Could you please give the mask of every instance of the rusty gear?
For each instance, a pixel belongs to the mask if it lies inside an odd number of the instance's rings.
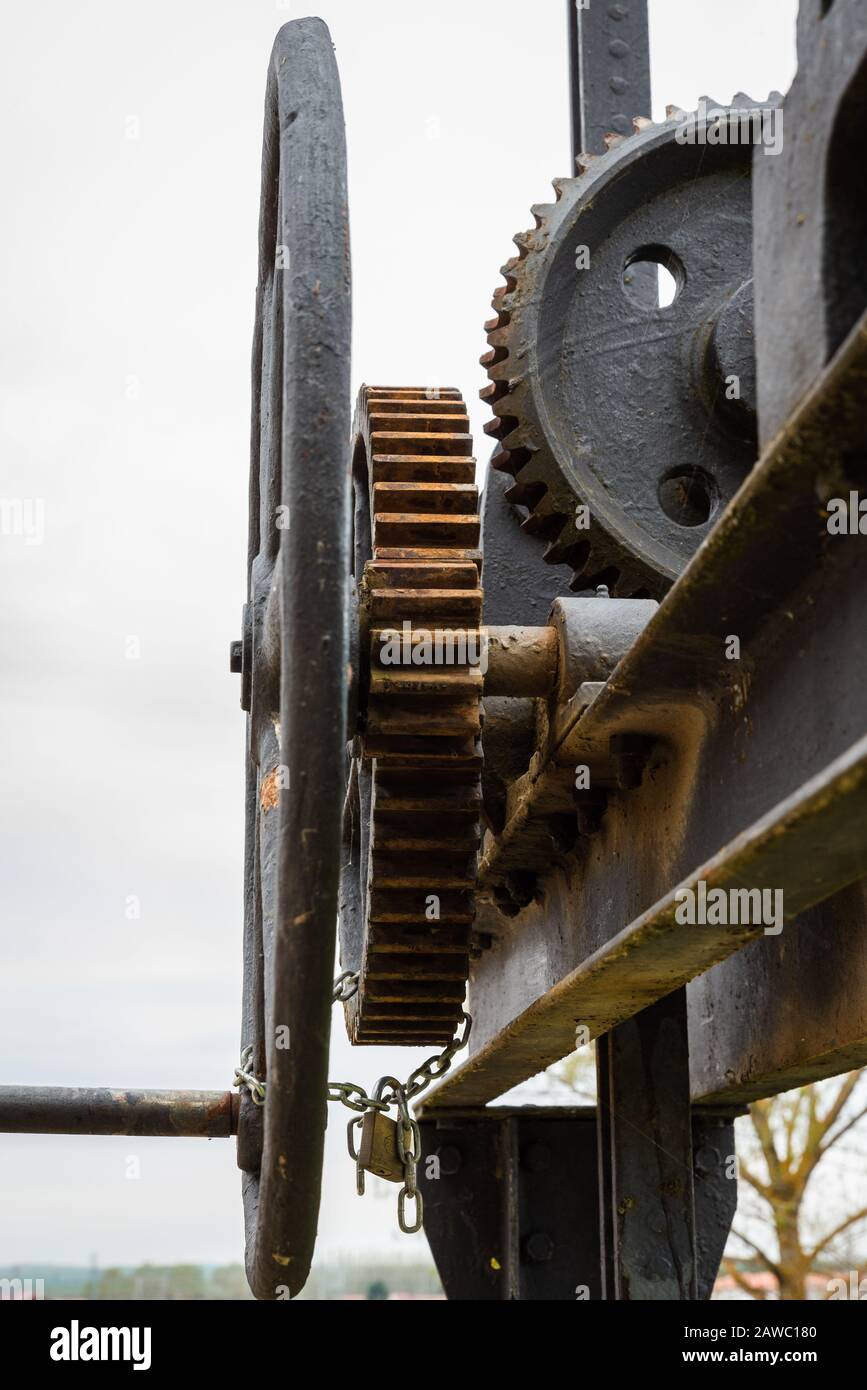
[[[468,971],[480,814],[482,647],[478,494],[467,415],[460,394],[452,389],[362,387],[356,412],[356,541],[365,525],[357,495],[367,493],[372,524],[372,556],[364,565],[359,584],[360,664],[360,729],[352,778],[358,791],[355,833],[361,878],[358,894],[358,994],[346,1005],[351,1038],[358,1043],[442,1044],[451,1040],[460,1021]]]

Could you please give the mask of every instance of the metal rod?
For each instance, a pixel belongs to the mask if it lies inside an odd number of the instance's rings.
[[[208,1138],[229,1137],[237,1133],[238,1095],[230,1091],[124,1090],[53,1087],[1,1086],[0,1091],[0,1132],[102,1135],[200,1137]]]
[[[557,677],[558,649],[557,631],[551,627],[496,626],[482,629],[486,639],[485,651],[487,663],[484,679],[485,695],[546,697],[555,689]]]
[[[585,150],[582,116],[581,85],[580,46],[578,11],[576,0],[566,0],[568,31],[571,135],[572,169],[574,173],[576,156]]]

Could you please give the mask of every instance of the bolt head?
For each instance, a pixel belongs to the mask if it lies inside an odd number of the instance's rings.
[[[230,672],[233,674],[241,674],[243,670],[243,642],[240,640],[235,640],[230,643]]]
[[[439,1161],[441,1175],[454,1176],[460,1169],[462,1165],[462,1156],[459,1150],[453,1146],[442,1146],[435,1151]]]
[[[552,1237],[545,1232],[536,1232],[527,1237],[525,1244],[525,1254],[528,1261],[532,1263],[546,1263],[552,1259],[555,1246]]]

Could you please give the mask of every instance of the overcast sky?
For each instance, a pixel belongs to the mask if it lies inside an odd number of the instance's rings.
[[[227,1088],[236,1064],[239,1032],[244,726],[226,656],[244,601],[250,348],[254,299],[262,111],[267,60],[276,29],[308,6],[271,0],[45,0],[6,5],[0,83],[6,211],[0,260],[4,310],[0,340],[1,496],[43,501],[25,517],[34,535],[2,534],[2,873],[1,1080],[8,1083]],[[534,202],[548,199],[550,178],[570,172],[564,0],[320,0],[337,48],[347,121],[354,290],[354,381],[457,384],[465,393],[483,457],[480,356],[491,291]],[[0,1136],[0,1262],[113,1263],[241,1260],[243,1225],[232,1142]],[[793,76],[795,0],[650,0],[654,113],[744,89],[758,98]],[[342,1112],[332,1115],[319,1251],[424,1253],[423,1239],[396,1233],[393,1187],[371,1181],[384,1197],[356,1198]],[[408,1072],[417,1054],[348,1048],[337,1018],[331,1074],[371,1085],[383,1071]],[[127,1178],[129,1155],[139,1157],[141,1177]]]

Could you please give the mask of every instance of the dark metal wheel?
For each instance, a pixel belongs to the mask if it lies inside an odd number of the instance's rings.
[[[546,561],[571,566],[578,591],[604,583],[617,595],[663,595],[746,477],[756,457],[755,364],[752,346],[752,145],[744,143],[713,144],[714,123],[754,119],[779,99],[774,95],[762,103],[738,93],[730,109],[706,99],[702,120],[673,109],[661,126],[638,118],[633,136],[606,136],[606,153],[578,156],[579,177],[554,180],[556,202],[534,207],[535,228],[514,238],[519,253],[501,269],[507,283],[495,292],[484,363],[491,381],[482,393],[495,414],[486,431],[499,441],[490,465],[514,477],[506,500],[526,510],[525,529],[547,541]],[[658,293],[659,272],[670,276],[670,303]]]
[[[265,1082],[264,1103],[257,1104],[249,1087],[242,1094],[237,1157],[243,1172],[247,1278],[258,1299],[292,1297],[303,1287],[312,1260],[320,1198],[344,777],[348,674],[349,388],[351,300],[344,125],[338,74],[329,30],[318,18],[286,23],[273,44],[266,95],[259,242],[259,277],[254,338],[248,592],[241,651],[233,650],[233,667],[242,673],[242,706],[248,711],[244,963],[242,1042],[248,1072]]]

